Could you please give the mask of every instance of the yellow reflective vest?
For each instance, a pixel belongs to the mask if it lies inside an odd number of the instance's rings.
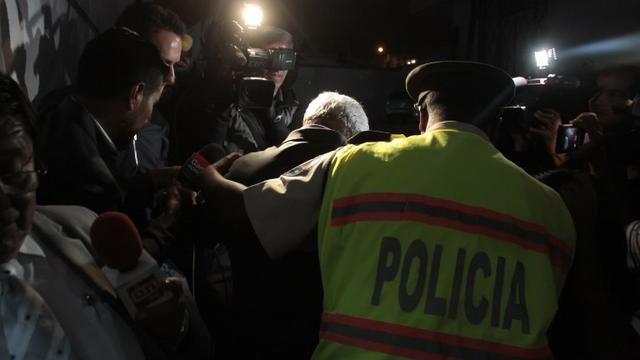
[[[575,233],[571,217],[559,195],[533,178],[501,155],[491,144],[477,134],[453,129],[440,129],[420,135],[385,143],[373,143],[345,147],[337,153],[329,169],[319,221],[319,254],[324,292],[324,311],[319,345],[313,356],[317,359],[455,358],[460,359],[540,359],[552,357],[547,345],[546,332],[556,311],[558,299],[574,253]]]

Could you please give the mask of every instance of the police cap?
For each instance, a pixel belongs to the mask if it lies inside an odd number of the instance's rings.
[[[406,79],[406,89],[411,98],[416,102],[421,101],[424,94],[428,91],[450,91],[459,92],[461,96],[469,96],[481,101],[492,102],[497,105],[504,105],[513,98],[515,91],[515,86],[511,77],[501,69],[484,63],[464,61],[439,61],[424,64],[417,67],[410,72]]]

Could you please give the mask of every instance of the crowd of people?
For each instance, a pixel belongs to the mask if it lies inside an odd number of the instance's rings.
[[[608,68],[597,74],[597,89],[583,106],[572,111],[531,106],[520,124],[510,124],[501,109],[513,103],[517,88],[510,76],[494,66],[475,62],[445,61],[418,65],[406,78],[406,89],[420,114],[419,135],[408,138],[370,129],[366,111],[355,98],[332,91],[321,92],[305,109],[299,109],[285,69],[253,69],[254,74],[272,82],[271,106],[255,106],[223,63],[228,56],[207,53],[185,73],[177,74],[187,29],[176,14],[154,3],[137,3],[125,9],[113,27],[89,42],[81,54],[73,86],[57,90],[32,105],[13,78],[0,74],[0,321],[0,359],[380,359],[385,358],[640,359],[640,158],[637,120],[640,116],[640,71],[631,65]],[[100,213],[122,212],[134,222],[145,256],[151,256],[163,275],[155,290],[170,300],[146,303],[134,317],[109,276],[109,260],[94,246],[92,225]],[[250,45],[262,49],[293,49],[293,36],[280,28],[264,27]],[[585,132],[584,143],[569,153],[557,148],[559,129],[569,124]],[[220,45],[215,35],[206,40]]]

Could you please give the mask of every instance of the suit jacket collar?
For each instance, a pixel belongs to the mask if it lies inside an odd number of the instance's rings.
[[[88,241],[70,237],[65,234],[61,225],[54,222],[43,214],[36,210],[33,220],[33,228],[32,232],[37,240],[46,244],[54,249],[72,265],[76,271],[84,274],[87,278],[91,279],[97,287],[116,298],[115,292],[113,288],[94,259],[84,242]]]
[[[102,134],[100,129],[98,127],[97,121],[93,115],[80,103],[72,96],[70,96],[65,100],[65,104],[63,104],[63,116],[69,119],[75,119],[77,124],[97,146],[99,152],[103,158],[107,158],[115,156],[118,152],[111,140],[106,137],[106,134]]]
[[[312,125],[297,129],[291,132],[283,142],[281,146],[289,143],[298,142],[330,143],[332,144],[345,145],[347,141],[341,134],[327,127],[319,125]]]
[[[73,97],[73,96],[69,96],[63,105],[63,116],[70,119],[74,119],[77,124],[86,134],[92,143],[96,144],[96,148],[101,158],[109,169],[113,182],[117,183],[116,178],[121,177],[134,176],[137,172],[137,168],[133,152],[133,141],[131,147],[121,151],[117,149],[112,141],[101,127],[95,117],[81,104]]]

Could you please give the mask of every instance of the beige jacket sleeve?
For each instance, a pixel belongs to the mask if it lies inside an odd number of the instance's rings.
[[[307,242],[318,240],[314,233],[322,201],[325,178],[335,152],[331,152],[312,159],[277,178],[268,180],[250,187],[244,191],[243,196],[246,210],[251,223],[264,249],[271,258],[277,258],[297,249],[315,245]]]

